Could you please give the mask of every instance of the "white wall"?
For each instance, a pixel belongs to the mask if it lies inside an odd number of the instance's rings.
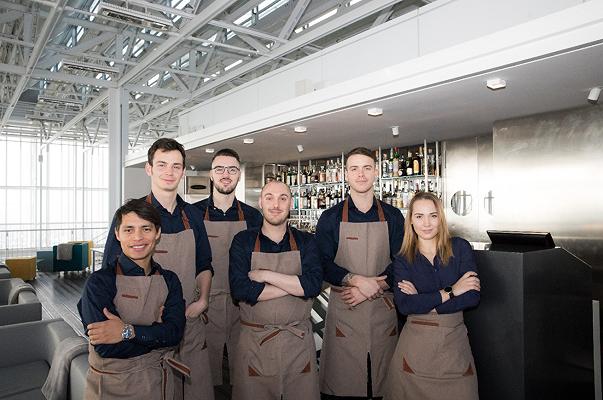
[[[150,177],[148,177],[144,169],[139,167],[129,167],[124,169],[124,195],[123,200],[134,198],[140,198],[150,193],[151,187]]]
[[[391,96],[424,89],[443,83],[478,75],[510,65],[561,52],[603,39],[603,1],[557,0],[504,1],[490,0],[442,0],[416,10],[231,90],[196,106],[180,115],[180,142],[188,149],[304,119],[309,116],[317,115]],[[144,160],[146,149],[128,156],[126,164],[131,165]]]

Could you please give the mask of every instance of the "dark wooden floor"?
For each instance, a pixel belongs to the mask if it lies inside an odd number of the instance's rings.
[[[35,288],[39,299],[42,304],[42,319],[63,318],[77,332],[84,337],[84,332],[77,308],[77,304],[81,296],[81,292],[90,273],[86,271],[82,272],[68,272],[54,273],[38,272],[36,280],[30,282]]]

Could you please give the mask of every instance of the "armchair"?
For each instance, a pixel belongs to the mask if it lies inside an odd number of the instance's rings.
[[[29,290],[23,290],[18,293],[17,303],[9,305],[11,293],[20,286],[25,284],[23,280],[19,278],[12,278],[10,279],[4,279],[0,280],[0,326],[32,321],[37,321],[41,320],[41,304],[34,292]]]
[[[89,267],[89,261],[88,254],[89,256],[88,242],[82,242],[78,243],[73,243],[72,252],[72,260],[57,260],[58,249],[57,245],[53,246],[53,264],[51,272],[68,271],[81,271]]]
[[[13,400],[22,399],[44,399],[41,390],[50,369],[55,350],[61,341],[69,337],[77,336],[77,334],[65,321],[56,319],[32,322],[0,327],[0,379],[0,398]],[[69,400],[83,399],[86,371],[74,375],[73,370],[87,369],[87,354],[80,354],[71,362],[68,396]]]

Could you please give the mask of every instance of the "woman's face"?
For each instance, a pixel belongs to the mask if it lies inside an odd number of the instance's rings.
[[[439,231],[440,219],[437,209],[432,200],[422,199],[416,201],[413,205],[411,220],[412,225],[414,230],[420,239],[426,240],[430,240],[436,237]]]

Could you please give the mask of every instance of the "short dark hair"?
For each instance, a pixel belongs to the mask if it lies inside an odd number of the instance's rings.
[[[121,225],[123,216],[129,213],[134,212],[137,216],[146,221],[153,223],[157,230],[161,227],[161,220],[159,212],[153,205],[148,203],[143,199],[128,199],[115,213],[115,229],[118,230]]]
[[[176,150],[180,152],[182,156],[183,162],[184,167],[186,158],[185,150],[182,144],[175,140],[171,138],[160,138],[154,142],[151,146],[148,151],[148,162],[152,167],[154,156],[157,150],[165,151],[171,151]]]
[[[345,157],[345,162],[347,165],[348,158],[353,155],[361,155],[366,156],[370,158],[375,162],[377,161],[375,155],[372,151],[365,147],[356,147],[348,152]]]
[[[235,158],[240,164],[240,159],[239,154],[234,150],[229,148],[225,148],[220,150],[216,153],[214,155],[212,158],[212,163],[219,156],[224,156],[231,157]]]

